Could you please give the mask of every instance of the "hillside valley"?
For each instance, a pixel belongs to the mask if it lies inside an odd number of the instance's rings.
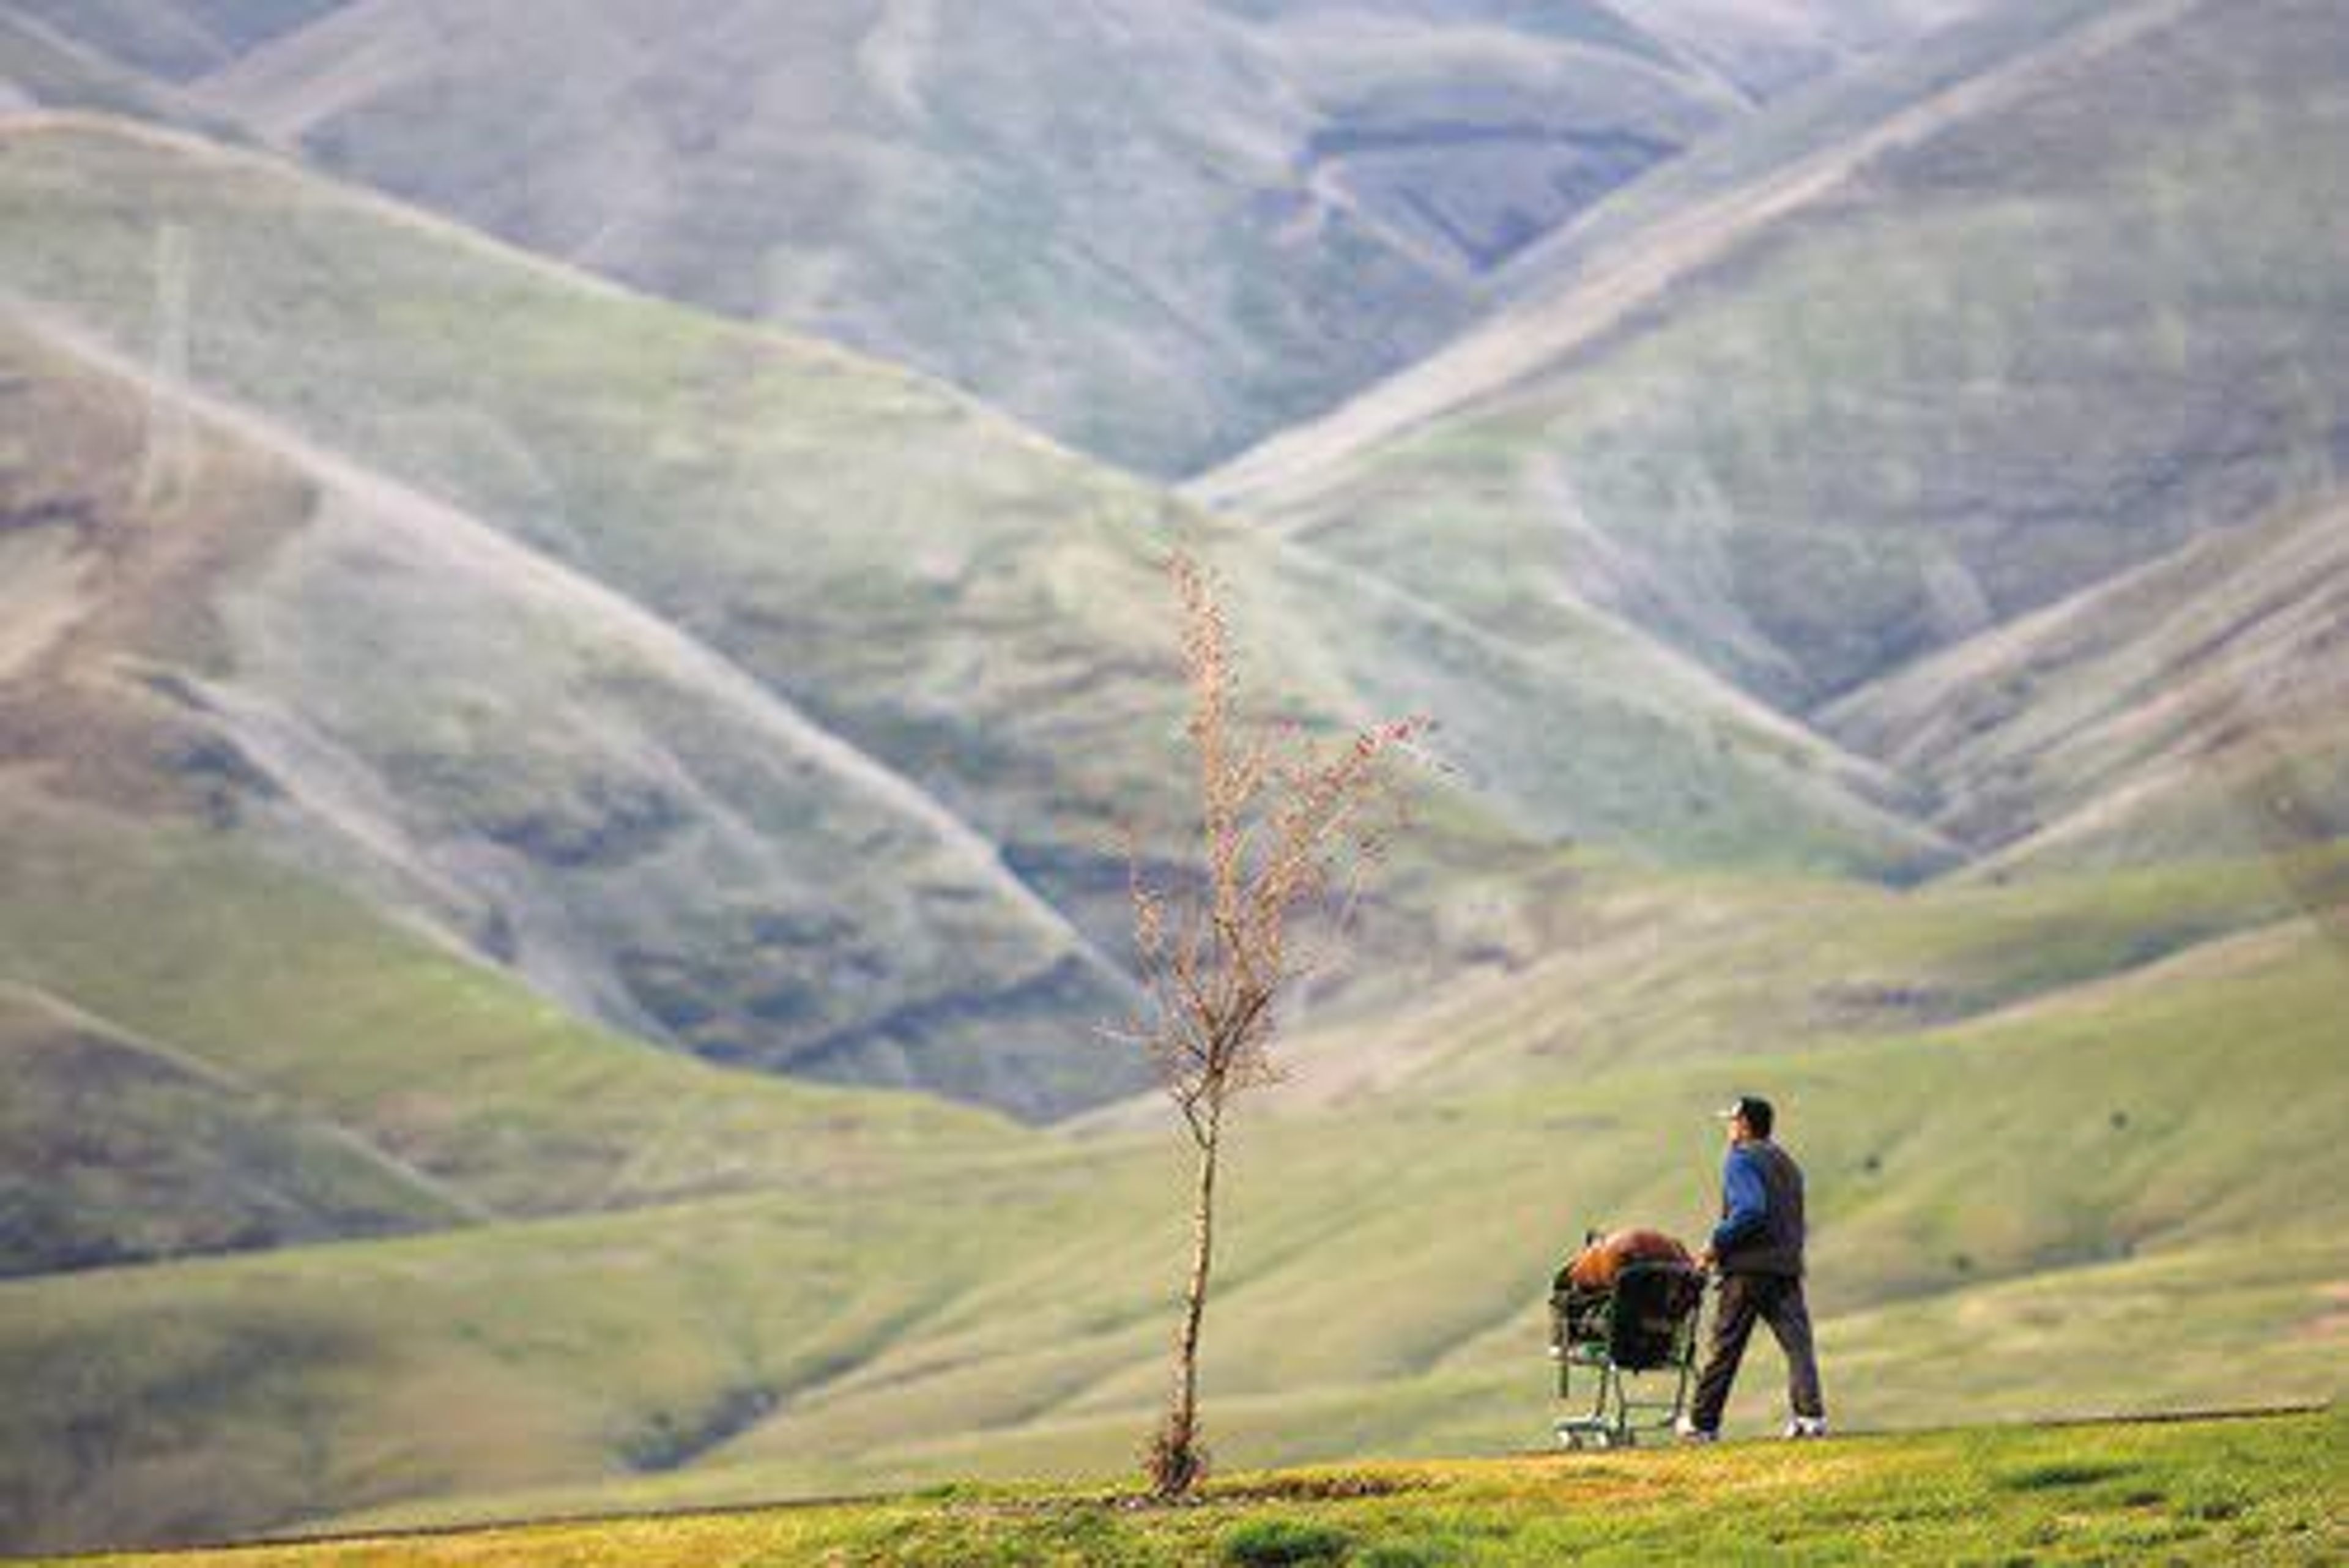
[[[1537,642],[1557,604],[1622,615],[1779,706],[1800,713],[2219,530],[2309,507],[2334,488],[2344,452],[2339,300],[2343,16],[2323,4],[2048,6],[1935,54],[1971,71],[1914,100],[1851,95],[1888,117],[1855,138],[1827,108],[1790,117],[1772,162],[1748,150],[1725,190],[1697,182],[1657,197],[1582,250],[1533,260],[1518,299],[1491,323],[1328,421],[1285,435],[1194,488],[1402,585]],[[1463,571],[1462,559],[1510,562],[1506,575]]]
[[[99,54],[153,72],[257,138],[512,240],[656,293],[832,337],[931,370],[1086,451],[1155,474],[1189,472],[1405,364],[1475,317],[1496,266],[1625,182],[1747,117],[1754,102],[1839,70],[1968,8],[1955,0],[1813,0],[1767,6],[1473,4],[1435,7],[1400,0],[1126,0],[1080,7],[1003,0],[982,12],[922,0],[761,1],[678,18],[608,0],[543,0],[490,7],[430,0],[79,5],[14,0],[8,7]]]

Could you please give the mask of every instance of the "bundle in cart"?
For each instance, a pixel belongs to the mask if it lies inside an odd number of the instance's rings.
[[[1590,1231],[1583,1249],[1556,1274],[1551,1292],[1551,1355],[1557,1364],[1558,1398],[1567,1407],[1555,1424],[1558,1439],[1569,1448],[1632,1446],[1642,1434],[1668,1432],[1684,1413],[1691,1387],[1704,1279],[1683,1245],[1653,1231]],[[1576,1403],[1577,1368],[1583,1369],[1588,1409]]]

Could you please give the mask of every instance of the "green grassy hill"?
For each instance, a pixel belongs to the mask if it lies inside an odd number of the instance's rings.
[[[990,1146],[1008,1127],[991,1116],[921,1097],[874,1096],[709,1067],[691,1057],[588,1028],[495,971],[246,845],[171,822],[138,826],[109,812],[10,801],[11,877],[0,910],[11,975],[134,1037],[250,1089],[258,1107],[298,1112],[361,1137],[480,1217],[614,1207],[750,1187],[822,1185],[831,1172],[893,1159],[899,1145],[967,1154]]]
[[[1438,1564],[1630,1563],[1765,1555],[1778,1563],[2137,1560],[2158,1552],[2166,1563],[2318,1563],[2349,1548],[2341,1417],[2335,1415],[2043,1430],[1999,1429],[1678,1453],[1369,1465],[1237,1476],[1211,1486],[1200,1507],[1173,1510],[1121,1508],[1113,1491],[951,1487],[936,1494],[740,1514],[603,1520],[409,1538],[356,1535],[326,1546],[104,1560],[128,1568],[160,1563],[282,1564],[332,1559],[359,1568],[408,1563],[725,1565],[829,1563],[1301,1564],[1424,1568]]]
[[[381,1234],[459,1222],[470,1210],[428,1180],[326,1124],[278,1112],[251,1086],[172,1048],[140,1042],[41,992],[12,984],[0,988],[0,1054],[10,1085],[0,1124],[0,1275],[29,1274],[193,1252],[295,1244],[341,1235]]]
[[[1122,979],[951,814],[674,628],[445,506],[261,429],[89,368],[78,355],[19,336],[0,348],[18,374],[15,412],[37,441],[5,473],[5,559],[26,566],[4,591],[28,637],[0,694],[0,723],[32,794],[112,807],[135,830],[157,816],[187,818],[301,863],[514,971],[574,1008],[654,1035],[667,1028],[710,1054],[774,1061],[863,1038],[916,1061],[895,1072],[1011,1105],[1046,1106],[1134,1081],[1060,1013],[1118,1006]],[[1009,1035],[984,1057],[950,1048],[954,1023],[896,1023],[957,1003]],[[67,851],[33,825],[9,835],[29,874]],[[40,908],[54,941],[73,927],[81,904],[65,898]],[[143,912],[116,906],[98,915],[119,941]],[[843,964],[865,975],[861,992],[830,983]]]
[[[1332,1044],[1300,1042],[1301,1075],[1242,1131],[1207,1358],[1211,1438],[1228,1465],[1503,1450],[1539,1441],[1547,1419],[1539,1303],[1556,1257],[1588,1224],[1640,1221],[1697,1230],[1712,1198],[1708,1108],[1737,1085],[1769,1084],[1812,1176],[1822,1348],[1837,1418],[1867,1426],[2332,1397],[2339,1380],[2343,1158],[2329,1095],[2349,984],[2328,928],[2300,911],[2296,882],[2259,863],[2191,873],[1897,896],[1828,883],[1591,883],[1573,911],[1592,940],[1522,983],[1440,998],[1361,1048],[1384,1073],[1377,1093],[1331,1078]],[[19,1546],[231,1534],[366,1509],[388,1519],[488,1517],[638,1503],[702,1503],[986,1478],[1120,1471],[1158,1396],[1183,1215],[1175,1148],[1159,1126],[952,1144],[925,1135],[830,1179],[686,1203],[0,1286],[0,1361],[21,1397],[6,1417],[11,1541]],[[1752,1432],[1775,1402],[1765,1351],[1732,1418]],[[735,1146],[680,1106],[668,1133],[685,1151]],[[1706,926],[1763,945],[1752,952],[1699,939]]]

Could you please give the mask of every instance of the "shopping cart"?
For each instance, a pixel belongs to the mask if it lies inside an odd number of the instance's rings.
[[[1626,1263],[1608,1288],[1589,1291],[1578,1287],[1562,1269],[1552,1284],[1550,1353],[1557,1366],[1557,1397],[1570,1410],[1554,1422],[1558,1442],[1570,1449],[1633,1447],[1642,1434],[1669,1433],[1684,1413],[1692,1385],[1705,1275],[1686,1263],[1642,1261]],[[1577,1368],[1590,1386],[1587,1411],[1576,1398]]]

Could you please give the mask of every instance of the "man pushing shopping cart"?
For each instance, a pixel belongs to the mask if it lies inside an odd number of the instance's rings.
[[[1551,1355],[1558,1361],[1558,1397],[1572,1400],[1578,1367],[1586,1371],[1590,1407],[1557,1420],[1557,1438],[1569,1447],[1629,1445],[1644,1434],[1671,1430],[1686,1442],[1713,1442],[1754,1324],[1766,1324],[1787,1358],[1792,1412],[1785,1437],[1824,1438],[1826,1423],[1804,1288],[1804,1185],[1800,1168],[1773,1139],[1775,1110],[1767,1100],[1747,1095],[1723,1112],[1730,1145],[1723,1164],[1721,1219],[1704,1250],[1693,1261],[1679,1242],[1651,1230],[1588,1234],[1585,1247],[1553,1281]],[[1707,1363],[1699,1376],[1693,1370],[1704,1282],[1710,1276],[1720,1283]]]

